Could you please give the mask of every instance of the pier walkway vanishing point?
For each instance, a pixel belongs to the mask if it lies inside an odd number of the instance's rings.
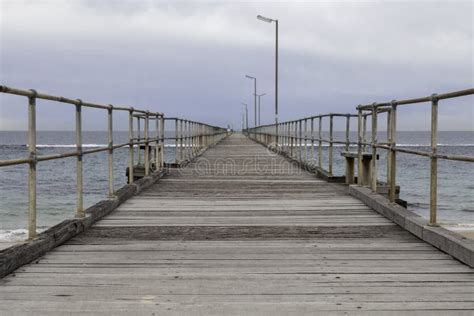
[[[325,182],[240,134],[234,134],[226,138],[182,169],[174,169],[148,189],[126,201],[113,212],[82,233],[33,262],[20,268],[0,281],[0,315],[29,314],[35,315],[92,314],[132,315],[173,313],[178,314],[332,314],[421,314],[438,315],[455,314],[472,315],[474,308],[474,274],[472,269],[412,235],[347,193],[347,186]]]

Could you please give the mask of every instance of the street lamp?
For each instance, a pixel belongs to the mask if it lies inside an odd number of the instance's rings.
[[[257,95],[258,99],[258,124],[260,127],[261,123],[261,102],[260,98],[265,95],[266,95],[266,93],[262,93],[264,94]]]
[[[248,111],[247,104],[245,103],[240,103],[245,106],[245,120],[246,130],[248,130]]]
[[[254,80],[254,125],[256,128],[257,124],[257,89],[257,79],[254,77],[247,75],[246,74],[246,78]]]
[[[276,27],[275,52],[275,118],[276,138],[276,142],[278,145],[278,20],[276,20],[258,15],[257,18],[258,19],[265,22],[270,23],[275,22]]]

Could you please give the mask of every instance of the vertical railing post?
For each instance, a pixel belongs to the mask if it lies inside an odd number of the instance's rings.
[[[314,145],[314,117],[312,117],[311,120],[311,128],[310,126],[311,134],[311,160],[313,164],[315,156]]]
[[[163,170],[165,161],[164,160],[165,142],[165,125],[164,114],[161,114],[160,119],[160,156],[161,154],[160,161],[160,169]]]
[[[191,122],[191,156],[194,157],[195,155],[195,123],[193,122]]]
[[[389,199],[393,204],[396,200],[396,122],[397,104],[395,100],[391,101],[390,130],[390,166]]]
[[[375,194],[376,190],[377,192],[377,172],[378,174],[377,165],[377,147],[376,147],[378,142],[377,139],[377,113],[378,109],[376,103],[373,103],[372,110],[372,144],[371,142],[372,150],[372,157],[371,164],[372,162],[371,173],[371,188]]]
[[[308,154],[307,147],[307,119],[305,119],[304,122],[304,161],[307,161],[307,152]]]
[[[357,128],[358,132],[358,146],[357,150],[358,156],[358,171],[357,184],[359,185],[363,185],[365,176],[363,171],[362,162],[362,157],[363,145],[362,143],[364,138],[363,137],[363,120],[364,120],[363,116],[363,112],[359,104],[358,111],[358,124]]]
[[[33,94],[32,96],[28,98],[28,131],[29,157],[31,160],[29,164],[28,183],[28,238],[32,239],[36,237],[36,218],[37,196],[37,192],[36,187],[37,183],[36,170],[37,161],[36,150],[36,97],[37,93],[35,90],[31,90]]]
[[[82,150],[82,101],[78,98],[78,104],[76,104],[76,114],[75,118],[76,122],[76,147],[77,151],[76,172],[76,217],[81,218],[85,217],[84,209],[83,204],[83,166],[82,161],[83,157]]]
[[[203,126],[199,124],[198,125],[198,145],[199,153],[202,149],[203,145]]]
[[[183,157],[185,160],[188,159],[188,139],[189,141],[188,134],[188,129],[189,123],[186,119],[184,122],[183,130],[184,136],[183,135],[184,139],[183,137],[184,150]]]
[[[145,176],[149,176],[150,166],[150,158],[149,153],[150,155],[149,146],[149,113],[148,110],[145,114],[144,131],[145,147],[144,160]]]
[[[363,152],[367,152],[367,144],[366,146],[367,140],[367,115],[364,115],[363,117],[362,134],[362,142],[364,143],[363,146]]]
[[[351,118],[350,114],[347,114],[346,119],[346,123],[345,138],[346,136],[345,151],[347,152],[349,151],[350,143],[350,118]]]
[[[137,116],[137,138],[138,142],[137,149],[137,154],[138,160],[137,164],[140,165],[141,163],[141,145],[142,147],[141,140],[141,133],[140,118],[141,117]]]
[[[178,120],[177,118],[174,119],[175,123],[175,162],[176,164],[179,163],[179,149],[178,147],[179,141]]]
[[[159,171],[160,169],[161,162],[160,161],[161,157],[160,136],[160,116],[157,114],[155,114],[155,129],[156,129],[155,133],[156,137],[155,146],[155,172]]]
[[[133,114],[134,110],[132,106],[129,111],[129,132],[128,136],[129,140],[129,161],[128,165],[129,169],[129,172],[128,177],[129,175],[128,183],[131,184],[134,182],[134,153],[134,146],[133,141],[134,143],[133,137],[134,139],[133,124]]]
[[[429,226],[437,226],[437,162],[437,142],[438,120],[438,98],[436,94],[431,95],[431,144],[430,167],[430,215]]]
[[[302,120],[298,120],[297,123],[298,132],[297,136],[298,142],[298,157],[299,161],[302,161],[302,149],[303,151],[302,144]]]
[[[184,155],[183,148],[184,144],[183,137],[184,133],[183,126],[183,120],[180,120],[180,129],[179,127],[180,133],[180,161],[183,161],[184,159]]]
[[[391,177],[390,167],[391,169],[391,157],[390,150],[387,154],[386,165],[386,171],[387,185],[389,190],[389,185],[391,182],[390,175]],[[387,111],[387,141],[390,145],[391,141],[391,131],[390,127],[391,123],[391,109]]]
[[[333,173],[333,116],[331,113],[330,118],[329,139],[329,155],[328,153],[329,159],[329,168],[328,172],[332,177]]]
[[[290,138],[290,157],[293,157],[294,147],[294,143],[293,126],[293,122],[289,122],[288,124],[289,124],[288,130],[288,134]]]
[[[108,197],[111,198],[113,197],[114,189],[113,166],[113,106],[111,105],[110,104],[107,110],[108,112]]]
[[[299,147],[298,144],[298,121],[294,121],[294,133],[295,142],[294,140],[295,146],[295,158],[298,158]]]
[[[321,171],[322,169],[322,116],[319,116],[318,136],[318,166]]]

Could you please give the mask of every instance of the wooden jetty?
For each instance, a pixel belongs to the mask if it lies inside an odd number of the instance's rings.
[[[128,199],[113,212],[82,233],[33,262],[20,268],[0,281],[0,315],[20,315],[109,314],[114,315],[211,314],[226,315],[265,314],[324,315],[328,314],[415,315],[472,315],[474,311],[474,270],[424,242],[348,194],[347,186],[323,181],[281,156],[239,134],[235,134],[225,139],[183,168],[173,170],[140,194]]]

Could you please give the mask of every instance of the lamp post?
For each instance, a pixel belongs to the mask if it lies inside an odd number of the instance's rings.
[[[257,18],[258,19],[265,22],[270,23],[275,22],[276,27],[275,42],[275,119],[276,139],[276,143],[278,146],[278,20],[271,19],[260,15],[258,15]]]
[[[246,130],[248,130],[248,108],[246,103],[240,103],[245,106],[245,122]]]
[[[257,79],[254,77],[247,75],[246,74],[246,78],[254,80],[254,127],[258,126],[257,125]]]
[[[260,98],[265,95],[267,94],[265,93],[257,95],[258,99],[258,124],[260,127],[261,123],[261,100]]]

